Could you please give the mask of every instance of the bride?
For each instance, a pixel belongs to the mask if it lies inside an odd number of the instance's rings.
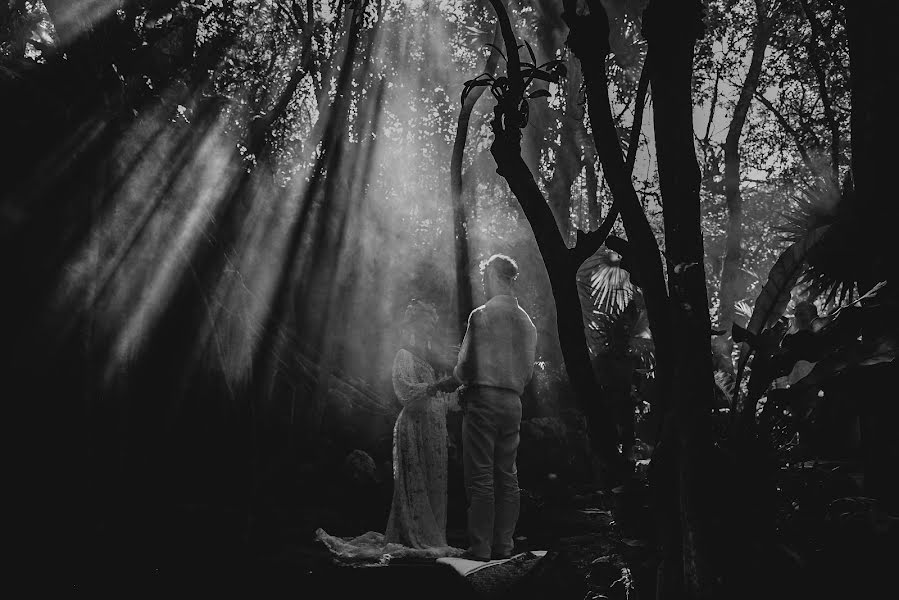
[[[413,300],[406,309],[403,322],[404,345],[395,356],[392,374],[394,391],[403,408],[396,421],[393,437],[393,464],[394,486],[391,509],[385,533],[369,532],[352,539],[343,539],[329,535],[320,528],[316,532],[316,538],[323,542],[340,560],[376,560],[383,562],[400,557],[417,557],[422,558],[461,555],[463,550],[448,546],[445,535],[447,508],[447,444],[446,411],[459,383],[451,374],[438,380],[434,368],[429,361],[431,341],[437,321],[437,310],[430,304]]]

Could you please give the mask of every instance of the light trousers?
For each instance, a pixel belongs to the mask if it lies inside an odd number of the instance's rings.
[[[465,391],[465,410],[462,424],[464,477],[468,501],[468,532],[471,552],[479,557],[506,556],[512,552],[514,531],[520,513],[520,497],[516,463],[522,407],[518,394],[512,390],[486,387],[473,387]]]

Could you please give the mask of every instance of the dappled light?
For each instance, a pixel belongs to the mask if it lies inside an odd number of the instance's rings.
[[[277,0],[11,0],[0,3],[0,116],[6,144],[0,200],[6,386],[30,433],[26,452],[45,464],[29,476],[39,510],[57,540],[57,520],[73,526],[72,589],[120,593],[145,581],[155,593],[171,593],[182,576],[196,593],[288,589],[302,596],[322,584],[337,598],[409,589],[457,598],[660,598],[861,596],[876,588],[897,529],[896,406],[883,399],[895,371],[896,296],[890,219],[895,114],[882,63],[893,36],[875,3],[826,0]]]

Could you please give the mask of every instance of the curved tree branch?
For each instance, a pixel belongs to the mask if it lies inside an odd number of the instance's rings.
[[[599,227],[595,230],[583,235],[579,230],[577,243],[572,252],[572,257],[577,267],[595,253],[605,242],[620,213],[620,209],[616,199],[613,195],[613,201],[608,213]],[[625,164],[628,174],[632,176],[638,147],[649,84],[648,69],[649,54],[647,54],[641,72],[636,95],[635,113],[630,132]]]
[[[590,443],[614,480],[626,473],[627,465],[617,447],[617,435],[608,405],[595,379],[589,357],[573,263],[550,208],[521,155],[521,133],[513,114],[503,113],[507,110],[517,110],[518,98],[503,97],[494,108],[494,117],[491,123],[494,135],[491,151],[497,164],[497,172],[504,177],[520,205],[532,229],[547,271],[557,308],[557,325],[560,343],[567,371],[590,429]],[[506,47],[516,53],[517,47],[505,9],[500,0],[490,0],[499,16]],[[510,80],[516,69],[520,71],[518,61],[509,56],[508,67]]]
[[[750,64],[731,119],[724,145],[724,178],[725,198],[728,219],[726,229],[725,253],[721,274],[721,295],[718,327],[728,332],[732,326],[735,314],[735,303],[745,291],[745,284],[741,282],[743,222],[743,202],[740,190],[740,140],[752,101],[758,87],[765,53],[772,29],[765,0],[755,0],[756,22],[753,34]],[[729,371],[732,367],[730,356],[733,342],[730,338],[725,342],[724,363]]]
[[[840,134],[839,123],[836,116],[827,86],[827,79],[819,46],[819,42],[824,38],[823,28],[816,13],[807,0],[800,0],[803,11],[809,22],[812,33],[811,39],[808,44],[809,59],[817,81],[819,93],[825,118],[827,122],[831,138],[831,175],[833,184],[839,186],[840,140]]]
[[[774,115],[780,125],[793,139],[803,163],[810,172],[814,172],[814,166],[799,134],[789,123],[781,112],[775,107],[771,101],[766,98],[760,93],[756,92],[754,97]]]
[[[484,92],[485,87],[476,87],[466,96],[459,114],[450,167],[452,207],[453,206],[458,315],[462,323],[463,330],[469,314],[474,307],[468,271],[470,259],[468,241],[466,209],[463,196],[463,180],[462,165],[471,114],[477,101]],[[499,22],[495,29],[493,47],[487,59],[484,72],[491,75],[495,72],[499,59],[499,53],[496,48],[501,40],[501,32]]]
[[[633,262],[646,297],[651,329],[660,355],[657,365],[664,366],[668,336],[667,309],[668,299],[658,245],[636,193],[630,174],[621,151],[618,135],[613,122],[609,99],[605,59],[609,51],[607,18],[601,3],[595,2],[590,4],[591,14],[584,16],[568,13],[562,15],[570,29],[569,45],[581,62],[587,89],[587,104],[593,137],[605,179],[613,196],[613,206],[618,206],[633,253]]]
[[[507,70],[507,75],[510,85],[506,100],[516,104],[513,108],[517,108],[517,102],[524,94],[524,81],[521,72],[520,61],[516,39],[508,14],[501,0],[489,0],[498,17],[498,22],[506,50]]]

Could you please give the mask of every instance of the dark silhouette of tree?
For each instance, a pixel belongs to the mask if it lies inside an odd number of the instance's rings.
[[[895,185],[892,174],[895,152],[894,132],[897,128],[897,111],[888,98],[897,81],[895,70],[881,67],[883,57],[894,55],[891,42],[894,31],[889,19],[879,18],[878,9],[882,6],[874,2],[845,2],[847,36],[849,40],[851,111],[851,165],[853,197],[860,221],[851,227],[860,236],[852,241],[859,246],[868,259],[858,266],[858,290],[863,293],[874,288],[880,281],[887,281],[889,293],[894,303],[897,293],[896,280],[899,269],[892,246],[892,221],[886,217],[895,195]],[[860,407],[865,449],[866,488],[871,495],[883,501],[890,510],[896,510],[899,505],[899,484],[889,457],[895,457],[897,452],[895,438],[882,428],[882,423],[895,423],[897,416],[896,404],[877,394],[872,394],[878,401],[866,403]],[[885,368],[859,383],[869,389],[888,386],[895,376],[895,369]],[[887,319],[883,325],[895,331],[895,320],[891,325]]]
[[[506,50],[508,87],[495,108],[491,126],[495,136],[491,151],[497,164],[497,172],[506,180],[530,223],[549,276],[557,309],[557,323],[562,351],[570,381],[577,394],[591,431],[591,444],[608,469],[612,480],[620,479],[624,471],[622,457],[615,444],[616,438],[609,408],[604,402],[592,372],[588,354],[575,275],[580,264],[602,244],[580,235],[576,247],[569,251],[560,233],[551,210],[521,155],[521,129],[527,121],[522,122],[520,110],[526,91],[518,54],[519,48],[504,6],[499,0],[490,0],[498,16]]]
[[[605,71],[605,57],[608,53],[608,21],[603,4],[592,2],[589,15],[576,15],[574,3],[567,4],[565,17],[571,29],[569,43],[581,61],[585,79],[591,125],[604,174],[623,220],[629,243],[623,251],[644,291],[657,354],[657,370],[664,393],[656,408],[662,413],[662,430],[652,465],[652,478],[663,554],[658,585],[660,597],[714,595],[722,565],[714,557],[716,539],[709,525],[714,511],[710,414],[714,399],[709,338],[711,330],[707,304],[699,205],[699,172],[693,147],[691,83],[693,48],[703,29],[700,3],[680,6],[652,3],[643,16],[643,33],[649,43],[646,63],[654,100],[656,145],[664,204],[665,250],[668,280],[666,286],[657,245],[633,189],[612,122]]]
[[[850,54],[852,180],[854,191],[865,222],[872,228],[867,237],[871,244],[870,263],[858,266],[866,275],[859,291],[867,291],[881,280],[896,274],[897,262],[889,259],[891,228],[889,221],[883,217],[887,212],[892,192],[891,164],[894,153],[889,131],[895,131],[896,111],[890,106],[888,89],[896,80],[895,71],[881,72],[878,57],[891,55],[888,41],[892,33],[885,20],[878,18],[877,8],[880,4],[873,2],[845,2]]]
[[[459,114],[450,167],[450,185],[453,204],[453,223],[455,246],[457,307],[460,323],[460,330],[464,332],[467,322],[468,316],[474,308],[470,272],[470,258],[467,220],[469,211],[464,194],[462,165],[465,146],[468,138],[468,130],[472,111],[477,101],[484,92],[485,87],[478,87],[466,96]],[[502,42],[498,26],[492,42],[493,47],[486,62],[484,73],[491,75],[495,72],[500,57],[498,47]]]
[[[728,218],[726,233],[725,253],[720,282],[720,311],[717,325],[719,329],[729,332],[734,321],[736,301],[743,297],[745,290],[742,271],[743,263],[742,239],[743,235],[743,201],[740,189],[740,140],[752,100],[758,88],[764,57],[773,24],[772,15],[778,8],[762,0],[755,1],[756,21],[753,37],[750,64],[732,115],[723,151],[724,157],[724,187]],[[723,364],[733,370],[730,356],[733,345],[732,339],[728,338],[723,347],[724,358]]]

